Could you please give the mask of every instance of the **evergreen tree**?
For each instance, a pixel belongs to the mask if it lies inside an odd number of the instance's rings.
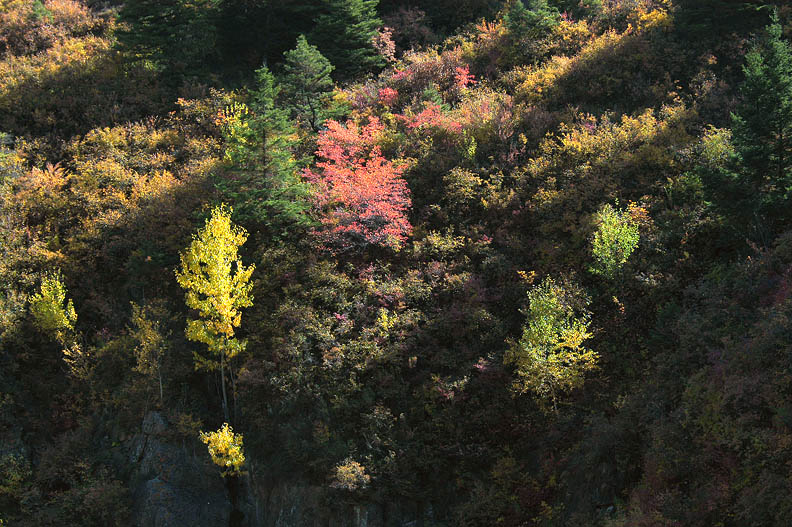
[[[150,62],[156,67],[174,76],[198,73],[205,68],[207,58],[215,53],[216,39],[216,28],[219,0],[127,0],[120,11],[121,28],[117,33],[120,46],[132,60],[141,60]]]
[[[740,89],[741,100],[736,113],[732,115],[734,143],[741,157],[741,163],[754,179],[757,187],[778,194],[790,188],[790,172],[792,168],[792,91],[792,48],[782,37],[782,28],[775,14],[765,37],[746,54],[746,62],[743,68],[745,79]]]
[[[280,89],[268,68],[264,66],[256,71],[257,84],[251,92],[250,110],[244,104],[227,109],[224,113],[223,134],[226,141],[226,157],[234,176],[217,178],[216,185],[233,204],[238,219],[267,230],[269,237],[287,236],[293,227],[308,224],[308,218],[305,213],[309,205],[307,200],[309,188],[298,175],[299,163],[293,156],[297,141],[295,128],[289,119],[288,111],[277,106],[276,102]]]
[[[792,185],[792,48],[782,37],[782,29],[775,15],[765,34],[746,55],[746,62],[743,69],[745,78],[740,88],[741,100],[732,118],[734,158],[728,167],[716,170],[703,169],[704,179],[714,204],[740,234],[761,243],[770,242],[769,236],[790,216],[786,209]]]
[[[363,72],[382,67],[384,62],[373,46],[373,39],[382,23],[377,16],[377,8],[378,0],[322,0],[322,11],[315,21],[315,27],[309,38],[335,66],[338,70],[339,75],[345,78],[351,78]]]
[[[734,32],[746,34],[761,27],[767,20],[767,13],[763,10],[770,4],[763,0],[734,1],[714,0],[674,0],[674,11],[675,27],[691,45],[722,40],[725,34]]]
[[[326,117],[326,111],[334,85],[330,75],[335,67],[322,55],[316,47],[308,43],[305,37],[301,35],[298,39],[296,47],[285,54],[285,59],[282,96],[285,103],[291,109],[292,117],[309,126],[312,131],[317,132]]]
[[[528,38],[535,39],[543,37],[559,23],[561,17],[556,9],[549,6],[547,0],[528,0],[528,7],[525,6],[521,0],[512,0],[504,16],[504,20],[514,41],[522,41]]]

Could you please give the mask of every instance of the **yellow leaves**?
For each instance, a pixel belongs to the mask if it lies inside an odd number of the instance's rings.
[[[592,37],[592,28],[586,20],[575,21],[562,19],[558,25],[554,27],[552,38],[554,42],[551,48],[551,53],[555,55],[569,55],[577,52],[586,45]]]
[[[366,474],[365,467],[356,461],[348,459],[336,466],[333,483],[331,484],[333,487],[348,490],[354,490],[367,487],[371,480],[370,476]]]
[[[390,330],[395,327],[395,326],[398,321],[398,316],[396,313],[390,314],[386,308],[380,308],[377,319],[377,327],[380,333],[380,336],[385,337],[389,334]]]
[[[84,379],[89,376],[92,368],[90,352],[82,348],[77,339],[74,328],[77,319],[77,315],[71,299],[66,298],[67,293],[60,270],[43,276],[39,292],[31,297],[31,312],[38,328],[57,340],[63,347],[63,359],[72,375],[79,379]]]
[[[67,365],[71,374],[78,379],[84,380],[88,378],[92,369],[91,354],[89,350],[85,349],[77,342],[73,342],[71,345],[63,349],[63,360]]]
[[[515,70],[512,76],[522,80],[516,89],[516,96],[517,100],[533,105],[537,104],[544,99],[546,95],[563,75],[567,74],[573,64],[573,59],[563,56],[555,56],[538,68],[527,68]]]
[[[656,29],[666,31],[670,30],[673,24],[673,18],[668,9],[668,2],[661,2],[664,6],[657,8],[646,6],[641,6],[628,17],[629,25],[630,28],[634,27],[638,32],[644,32]]]
[[[595,217],[596,228],[591,243],[592,252],[596,262],[590,271],[610,279],[614,278],[638,245],[640,236],[638,226],[629,211],[620,211],[607,204],[599,209]]]
[[[150,305],[143,307],[132,303],[132,321],[133,327],[130,332],[132,337],[138,342],[134,350],[137,363],[134,370],[145,375],[153,375],[158,374],[162,357],[167,347],[167,335],[161,326],[161,319],[165,318],[164,306],[158,305]]]
[[[699,146],[700,158],[701,163],[711,168],[724,168],[734,154],[734,148],[732,144],[732,134],[730,129],[721,129],[710,126],[704,133]]]
[[[200,432],[199,439],[207,445],[209,453],[213,462],[224,469],[222,474],[234,476],[242,474],[241,469],[245,462],[245,457],[243,449],[243,436],[240,434],[234,434],[232,427],[228,423],[224,423],[221,428],[214,432]]]
[[[226,145],[224,159],[235,166],[245,163],[250,151],[253,147],[254,143],[259,140],[255,133],[250,126],[251,112],[246,104],[236,101],[219,112],[214,123],[221,128]]]
[[[71,299],[66,299],[66,290],[60,270],[43,277],[40,287],[40,291],[31,298],[31,312],[39,329],[55,338],[62,344],[66,345],[71,339],[75,323],[78,318]]]
[[[181,254],[181,269],[176,271],[177,282],[186,290],[185,299],[188,306],[198,312],[200,318],[188,321],[186,334],[188,339],[206,344],[211,352],[219,355],[221,362],[235,355],[244,348],[244,343],[233,340],[234,330],[241,322],[241,309],[252,305],[251,289],[252,285],[249,281],[255,266],[244,267],[238,256],[238,249],[247,240],[247,232],[231,222],[231,209],[221,205],[212,210],[211,216],[193,238],[191,245]],[[196,366],[212,370],[221,366],[214,360],[197,360]]]
[[[0,62],[0,92],[5,94],[0,100],[0,109],[11,102],[8,98],[19,86],[36,79],[45,79],[54,77],[65,70],[93,67],[103,54],[109,52],[112,44],[107,40],[96,37],[84,37],[82,38],[72,38],[56,43],[53,47],[38,55],[30,57],[23,56],[19,57],[11,56]]]
[[[514,383],[515,390],[520,393],[531,392],[542,402],[551,401],[554,407],[559,394],[582,385],[584,373],[596,368],[597,354],[582,345],[591,337],[589,314],[585,310],[586,300],[572,290],[557,283],[549,277],[528,292],[529,307],[525,310],[526,320],[521,339],[512,345],[505,355],[504,363],[514,365],[518,378]]]

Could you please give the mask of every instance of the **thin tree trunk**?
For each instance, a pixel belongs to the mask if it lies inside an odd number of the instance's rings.
[[[228,422],[229,420],[229,413],[228,409],[227,396],[225,384],[225,376],[224,369],[225,371],[224,362],[224,353],[221,352],[220,364],[221,366],[221,382],[223,401],[223,409],[225,421]]]
[[[163,392],[163,387],[161,370],[158,367],[158,379],[159,383],[160,399],[161,405],[162,405],[164,401]]]
[[[236,379],[234,375],[233,369],[229,362],[229,376],[231,380],[232,386],[232,400],[233,406],[234,424],[236,424],[238,419],[237,410],[237,398]]]

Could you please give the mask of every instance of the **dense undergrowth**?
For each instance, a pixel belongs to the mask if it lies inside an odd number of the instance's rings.
[[[302,10],[277,41],[262,43],[246,32],[265,7],[256,2],[165,2],[177,39],[212,36],[179,59],[150,24],[135,24],[152,3],[0,0],[0,341],[0,519],[11,525],[127,525],[134,505],[125,443],[152,408],[167,416],[171,442],[205,452],[198,435],[229,422],[244,439],[244,461],[259,481],[300,481],[323,488],[325,517],[358,503],[411,503],[434,525],[561,525],[642,526],[785,525],[791,512],[792,358],[792,241],[788,213],[792,174],[792,63],[789,7],[742,2],[729,25],[713,14],[721,2],[638,0],[562,2],[427,3],[408,10],[390,2],[327,2],[312,35]],[[256,265],[250,279],[252,305],[218,303],[204,313],[188,309],[175,272],[187,269],[185,251],[213,212],[226,211],[248,235],[235,237],[243,265]],[[216,437],[237,457],[225,477],[245,478],[234,435]],[[326,37],[339,26],[364,38],[341,47]],[[199,336],[184,329],[196,316],[211,319]],[[230,282],[215,274],[216,283],[200,293],[209,299]],[[273,24],[294,15],[278,3]],[[392,30],[377,33],[381,14]],[[226,273],[243,272],[228,260]]]

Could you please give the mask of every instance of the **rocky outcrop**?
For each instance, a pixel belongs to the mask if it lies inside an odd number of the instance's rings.
[[[130,487],[133,492],[133,524],[137,527],[183,527],[228,526],[231,514],[231,507],[223,481],[215,467],[182,448],[168,443],[165,436],[169,425],[159,412],[150,412],[144,419],[141,432],[133,437],[129,443],[130,461],[134,467]]]
[[[421,506],[415,503],[365,504],[351,504],[337,503],[328,497],[326,488],[298,481],[274,483],[263,478],[265,484],[257,484],[258,479],[249,473],[243,480],[245,492],[240,504],[245,514],[244,526],[249,527],[420,527],[433,524],[433,511],[431,505]]]

